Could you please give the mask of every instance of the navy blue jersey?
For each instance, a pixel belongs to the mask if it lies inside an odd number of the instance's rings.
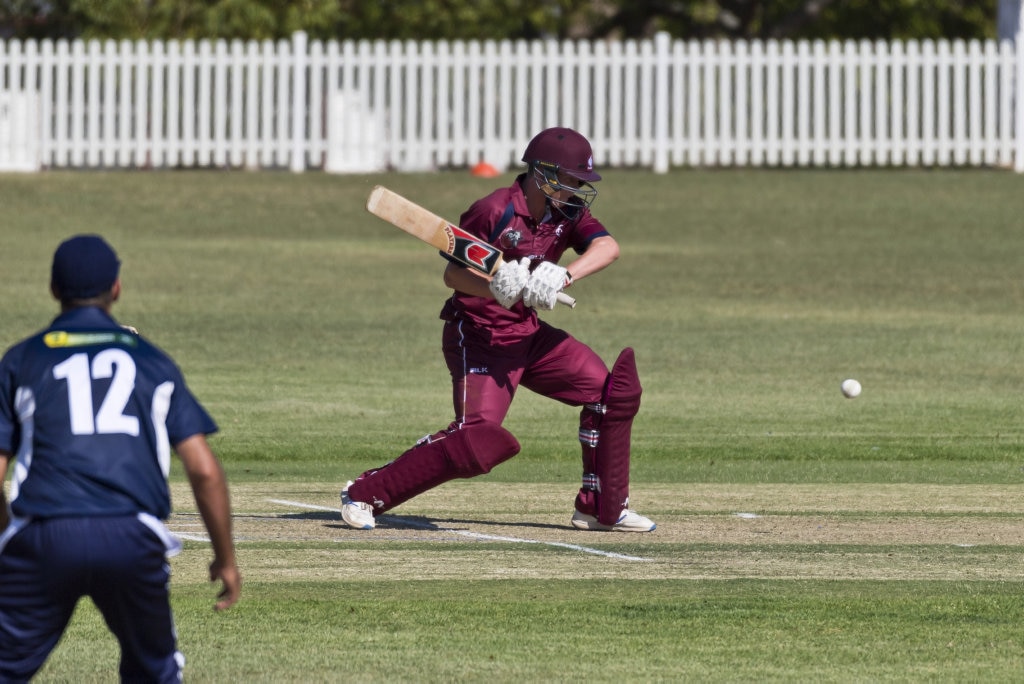
[[[188,390],[179,369],[164,352],[123,328],[101,308],[83,306],[62,314],[46,329],[10,348],[0,361],[0,448],[15,454],[11,504],[13,515],[29,517],[100,516],[148,513],[165,520],[171,511],[167,482],[172,446],[194,435],[216,432],[215,423]]]

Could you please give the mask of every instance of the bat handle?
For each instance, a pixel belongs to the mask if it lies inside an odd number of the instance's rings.
[[[563,292],[557,292],[557,300],[558,302],[571,308],[575,308],[576,304],[576,300],[574,298]]]

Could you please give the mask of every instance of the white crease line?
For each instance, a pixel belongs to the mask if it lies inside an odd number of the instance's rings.
[[[586,553],[624,560],[646,562],[652,560],[650,559],[622,554],[614,552],[609,552],[573,544],[558,542],[547,542],[543,541],[490,535],[482,534],[459,530],[449,530],[464,536],[482,539],[534,544],[541,544],[569,549]]]
[[[185,540],[192,541],[205,542],[210,543],[210,538],[200,535],[196,535],[177,533],[173,533],[179,538]]]
[[[559,542],[549,542],[537,540],[491,535],[447,528],[440,528],[434,525],[394,516],[389,517],[406,525],[423,529],[450,532],[467,537],[486,540],[533,544],[540,544],[569,549],[586,553],[625,560],[646,562],[652,559],[605,551],[578,545]],[[329,510],[333,511],[338,509],[292,501],[273,499],[268,499],[269,502],[316,510]]]
[[[340,508],[321,506],[286,500],[268,499],[270,502],[284,505],[288,505],[296,507],[318,510],[338,512]]]

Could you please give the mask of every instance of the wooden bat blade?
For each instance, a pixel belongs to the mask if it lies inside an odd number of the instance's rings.
[[[460,263],[489,276],[493,275],[504,262],[499,250],[417,204],[379,184],[373,188],[367,200],[366,207],[369,212],[448,255]],[[557,296],[559,302],[571,307],[575,307],[575,299],[560,291]]]
[[[371,192],[367,202],[368,211],[443,252],[462,264],[487,275],[492,275],[502,265],[502,256],[499,250],[417,204],[382,186],[377,186]]]
[[[366,207],[369,212],[442,251],[448,252],[450,242],[445,229],[449,222],[383,186],[374,186],[368,198]]]

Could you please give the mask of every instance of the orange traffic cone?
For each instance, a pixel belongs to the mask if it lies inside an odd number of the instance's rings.
[[[491,164],[485,162],[481,162],[472,167],[471,172],[473,176],[484,178],[493,178],[500,175],[499,171]]]

